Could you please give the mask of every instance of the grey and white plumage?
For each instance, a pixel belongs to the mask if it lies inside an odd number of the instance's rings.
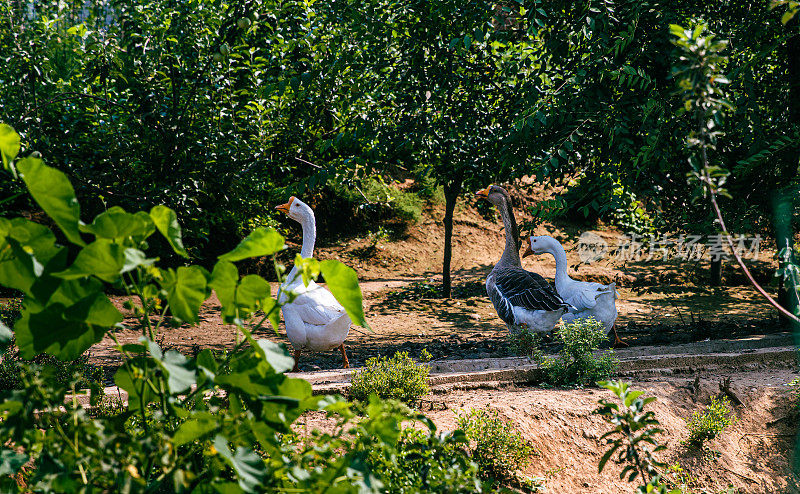
[[[510,205],[510,198],[504,188],[491,185],[477,194],[493,203],[498,209],[504,222],[506,241],[505,248],[501,257],[487,278],[486,283],[487,293],[500,318],[506,323],[510,330],[515,330],[522,326],[537,332],[550,332],[563,314],[567,312],[569,305],[560,297],[552,286],[541,276],[523,269],[519,255],[520,244],[517,226]]]

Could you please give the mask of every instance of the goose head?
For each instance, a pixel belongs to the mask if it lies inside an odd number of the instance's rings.
[[[280,211],[296,221],[303,223],[309,219],[313,220],[314,218],[313,210],[306,204],[294,196],[291,196],[287,203],[277,206],[275,209]]]
[[[485,199],[497,206],[501,205],[504,198],[510,205],[510,197],[507,191],[503,188],[499,186],[495,185],[491,185],[483,189],[476,191],[475,195],[480,198]]]
[[[523,258],[534,254],[553,253],[557,252],[559,243],[556,239],[550,236],[545,235],[541,236],[531,236],[526,243],[526,249],[523,254]]]

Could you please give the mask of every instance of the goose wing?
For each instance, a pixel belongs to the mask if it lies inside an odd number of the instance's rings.
[[[529,272],[519,267],[504,267],[494,271],[493,282],[495,294],[490,294],[496,307],[501,306],[503,310],[511,313],[513,306],[521,307],[532,311],[542,310],[547,311],[554,311],[568,306],[546,280],[538,274]],[[498,309],[501,319],[506,320]],[[499,304],[495,303],[497,297]],[[513,321],[513,314],[510,319]]]
[[[597,299],[602,295],[608,293],[614,293],[614,285],[604,285],[594,282],[581,282],[580,289],[575,292],[572,296],[567,298],[566,301],[580,311],[582,310],[593,309],[597,304]]]
[[[329,291],[323,287],[318,285],[311,289],[300,294],[296,297],[292,303],[298,312],[304,322],[316,325],[324,325],[339,317],[345,312],[344,308],[340,305]]]

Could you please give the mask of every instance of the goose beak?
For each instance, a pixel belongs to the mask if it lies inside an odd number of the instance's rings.
[[[475,195],[481,198],[487,198],[489,194],[490,187],[485,187],[487,188],[476,191]]]
[[[534,254],[534,253],[529,242],[527,243],[526,244],[526,248],[522,256],[522,258],[524,258]]]
[[[288,215],[291,205],[295,198],[296,197],[292,196],[287,203],[277,206],[275,209],[280,211]]]

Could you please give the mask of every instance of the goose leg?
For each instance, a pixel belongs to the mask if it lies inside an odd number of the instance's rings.
[[[614,342],[612,346],[616,348],[619,347],[623,346],[625,347],[629,346],[629,345],[620,339],[616,329],[616,324],[612,325],[612,329],[614,336],[615,341]]]
[[[340,346],[341,354],[342,352],[343,362],[343,368],[347,369],[348,367],[349,369],[349,360],[348,360],[344,344],[343,342]]]
[[[299,368],[298,365],[299,361],[299,357],[301,352],[298,348],[294,352],[294,362],[295,360],[294,366],[292,370],[292,372],[299,372]]]

